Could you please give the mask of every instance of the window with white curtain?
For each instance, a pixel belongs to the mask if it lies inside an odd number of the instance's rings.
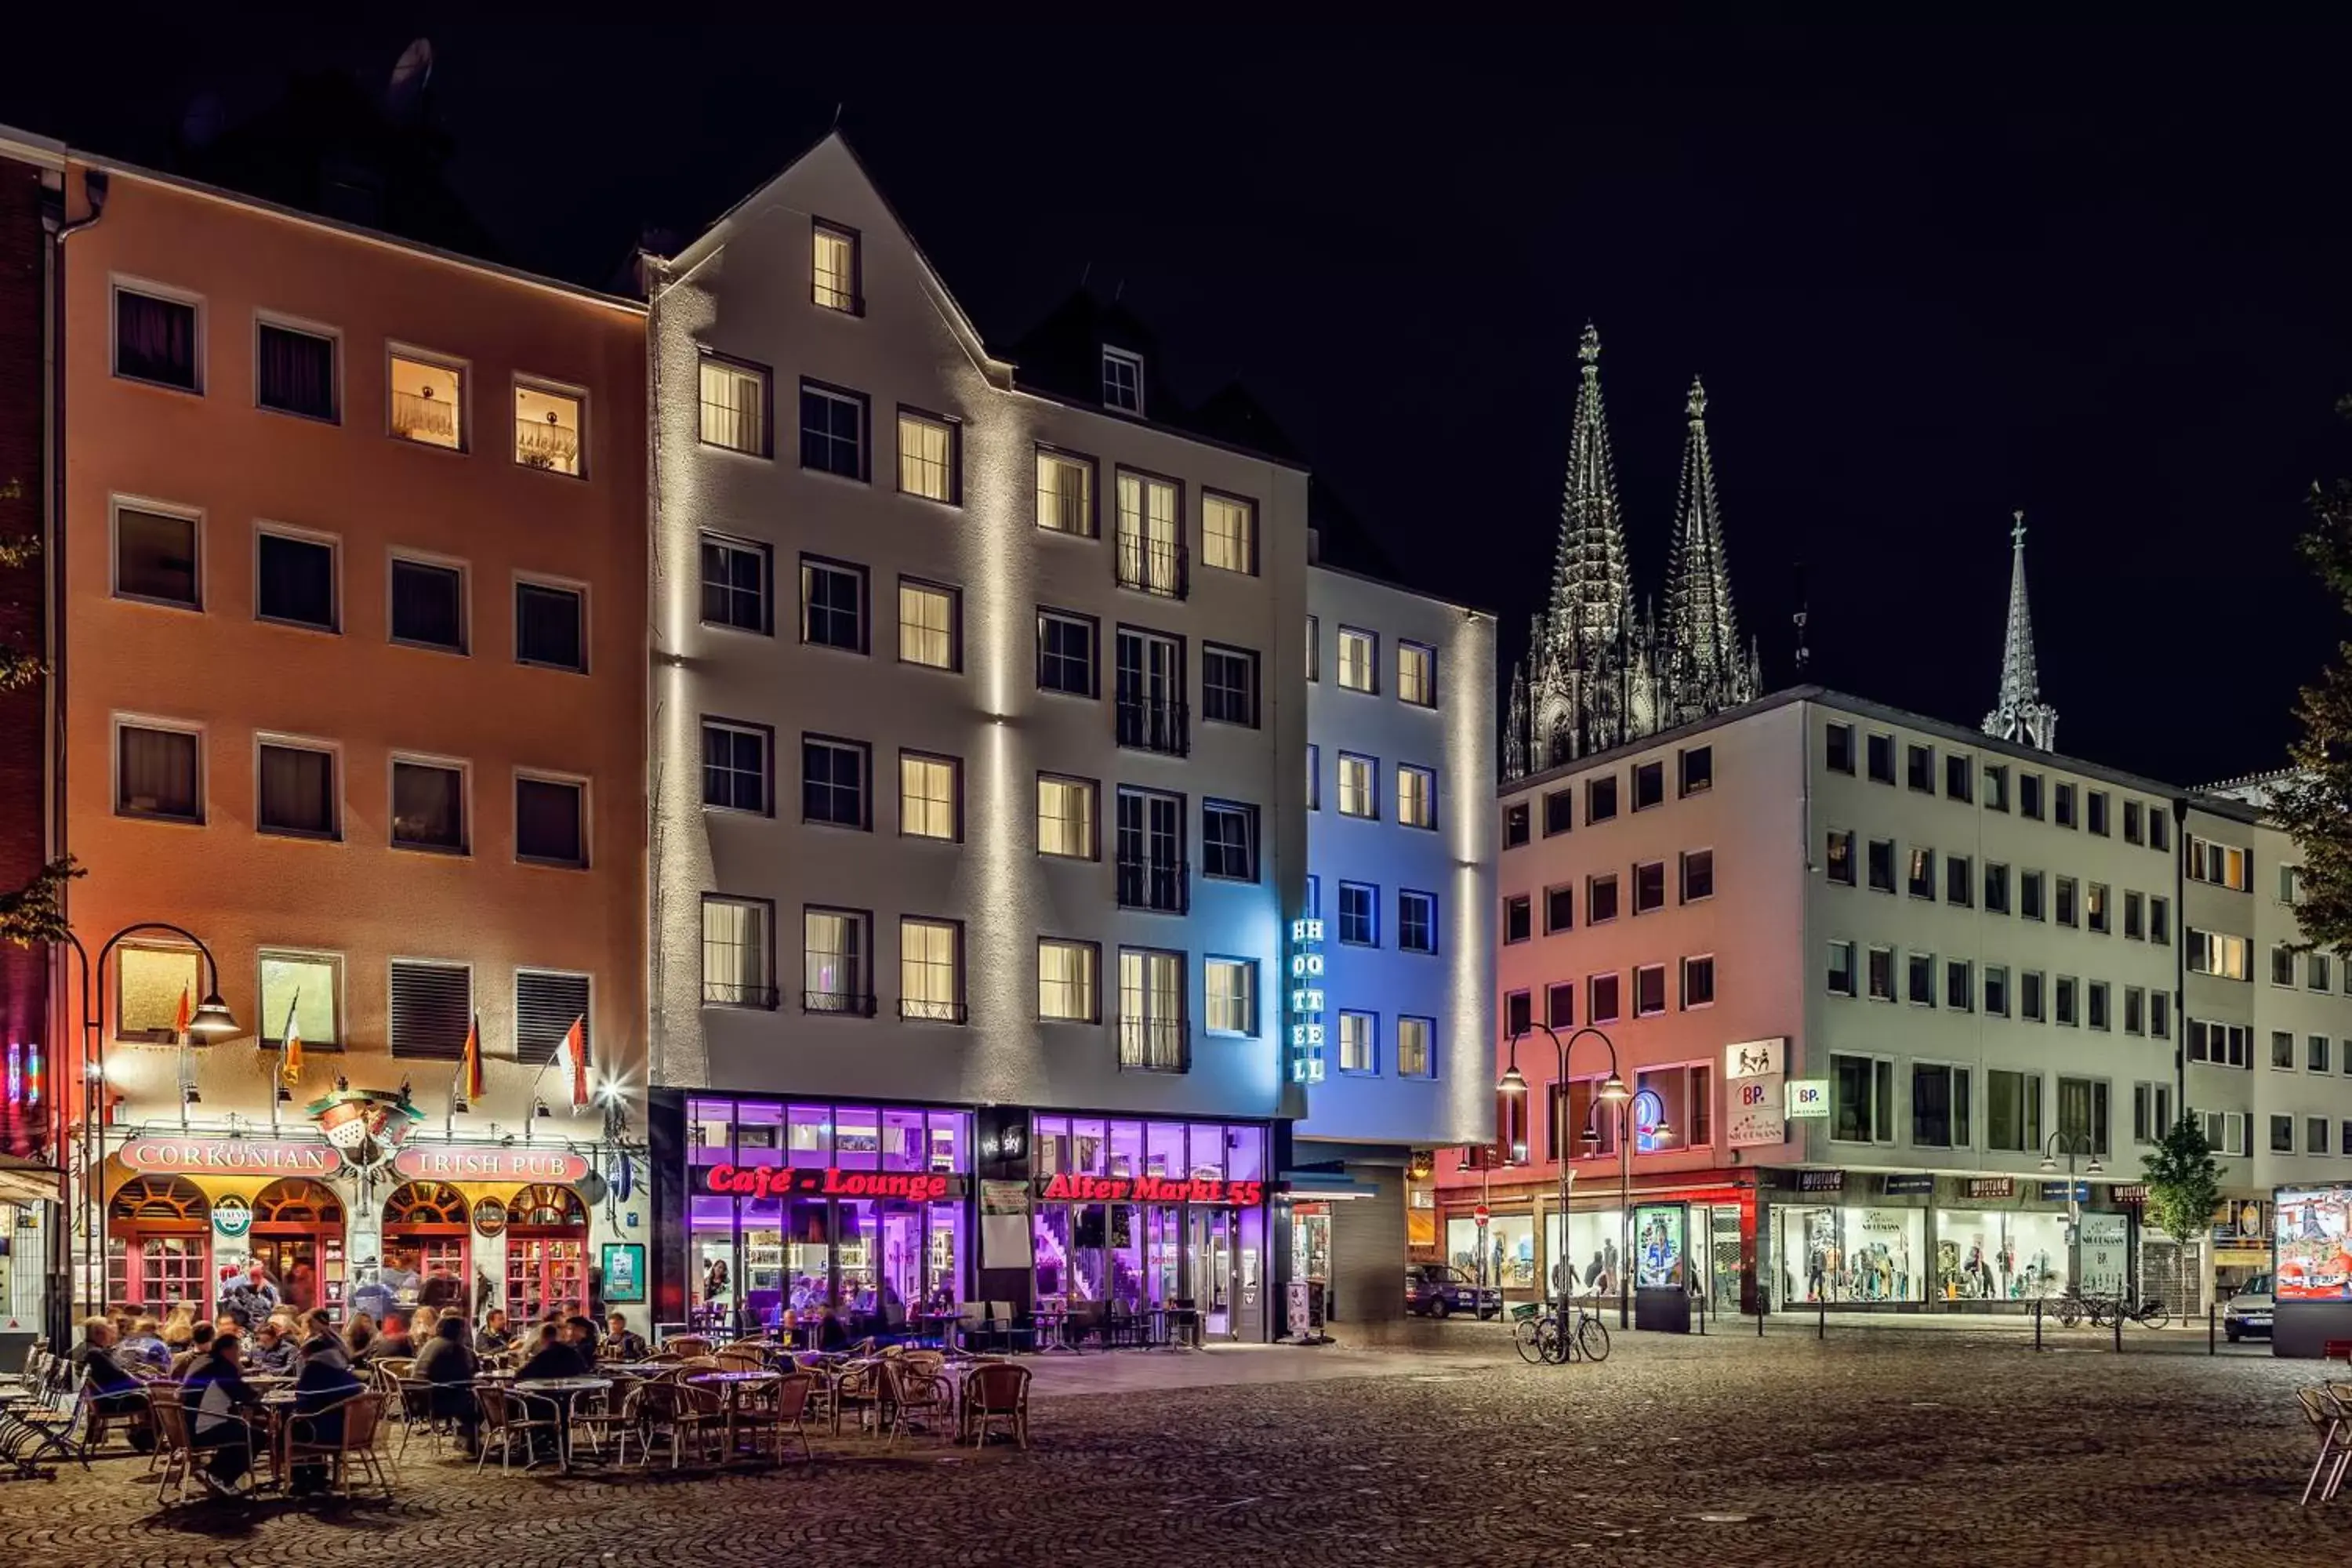
[[[1041,938],[1038,942],[1038,1013],[1041,1019],[1089,1023],[1097,1022],[1097,947],[1089,942]]]
[[[900,1015],[905,1018],[961,1023],[962,1019],[960,976],[961,927],[954,922],[908,918],[900,921],[901,980]]]
[[[750,455],[767,457],[769,438],[770,374],[765,368],[706,357],[700,363],[699,385],[700,439],[703,443]]]
[[[772,907],[766,900],[706,895],[702,907],[703,997],[707,1004],[771,1007],[775,1005],[770,929]]]
[[[1205,961],[1204,975],[1207,1009],[1206,1026],[1211,1032],[1247,1036],[1256,1034],[1255,965],[1247,960],[1211,957]]]
[[[863,911],[810,907],[803,914],[803,1010],[813,1012],[870,1013],[868,918]]]

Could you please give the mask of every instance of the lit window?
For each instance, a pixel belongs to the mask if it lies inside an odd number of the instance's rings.
[[[1172,481],[1121,470],[1116,477],[1118,508],[1116,578],[1119,585],[1179,599],[1185,595],[1179,488]]]
[[[959,426],[950,422],[903,409],[898,414],[899,487],[902,492],[941,502],[955,503],[961,500],[958,479]]]
[[[1339,1069],[1344,1072],[1370,1073],[1377,1071],[1376,1041],[1376,1016],[1368,1013],[1340,1012],[1339,1016]]]
[[[963,1021],[960,995],[960,966],[961,926],[952,922],[907,918],[900,921],[901,981],[900,1016],[905,1018],[959,1023]]]
[[[1339,813],[1344,816],[1369,818],[1377,818],[1377,760],[1342,752],[1339,760]]]
[[[1037,808],[1038,852],[1043,855],[1091,860],[1097,858],[1096,822],[1097,786],[1091,781],[1040,775],[1038,780]]]
[[[1377,692],[1378,638],[1376,633],[1343,626],[1339,630],[1339,683],[1343,689],[1368,693]]]
[[[1399,1019],[1396,1058],[1396,1071],[1400,1077],[1426,1079],[1433,1076],[1433,1053],[1434,1020],[1424,1017],[1405,1016]]]
[[[1207,1010],[1206,1027],[1213,1033],[1249,1036],[1256,1034],[1256,1014],[1255,992],[1255,965],[1248,961],[1212,957],[1205,961],[1204,976]]]
[[[199,953],[192,948],[126,942],[118,949],[115,1039],[173,1043],[177,1037],[173,1028],[184,1002],[191,1010],[205,994]]]
[[[1434,774],[1433,769],[1400,764],[1396,770],[1398,798],[1397,819],[1402,825],[1421,828],[1434,828]]]
[[[900,661],[941,669],[957,668],[956,591],[901,578],[899,589]]]
[[[1435,708],[1437,701],[1435,677],[1436,651],[1426,646],[1402,640],[1398,645],[1398,672],[1397,693],[1399,701],[1425,708]]]
[[[1209,492],[1203,496],[1203,557],[1206,566],[1253,576],[1256,570],[1256,557],[1254,503],[1244,500]]]
[[[514,388],[515,460],[522,466],[575,477],[583,473],[583,401],[580,395],[519,382]]]
[[[862,301],[859,296],[859,237],[855,231],[819,222],[813,224],[812,299],[819,307],[852,314],[862,313]]]
[[[1108,408],[1139,416],[1144,414],[1143,362],[1140,356],[1124,350],[1105,347],[1102,360],[1103,404]]]
[[[1042,939],[1038,942],[1038,1013],[1041,1019],[1088,1023],[1097,1022],[1097,948],[1090,942]]]
[[[813,908],[803,910],[803,1011],[848,1013],[870,1016],[873,1009],[866,976],[868,916],[862,911]]]
[[[951,840],[958,838],[957,784],[958,763],[950,759],[901,752],[901,836]]]
[[[457,366],[395,353],[390,358],[392,402],[390,429],[394,437],[451,449],[463,449],[465,443],[463,399],[465,372]]]
[[[765,900],[705,895],[702,904],[702,954],[703,1000],[706,1004],[773,1008],[776,1004],[770,929],[772,908]]]
[[[1070,535],[1091,537],[1096,532],[1093,490],[1095,466],[1092,459],[1041,449],[1036,452],[1036,483],[1035,521],[1038,527]]]
[[[703,443],[753,456],[770,455],[770,372],[764,367],[729,362],[707,356],[701,360],[699,377],[699,437]]]
[[[1119,991],[1119,1063],[1122,1068],[1181,1072],[1189,1068],[1189,1038],[1185,1015],[1184,955],[1154,950],[1121,949],[1118,954]]]
[[[264,1048],[283,1046],[289,1017],[295,1024],[305,1048],[339,1049],[341,1040],[339,1005],[342,988],[342,963],[339,955],[264,950],[258,952],[260,1011],[258,1033]]]

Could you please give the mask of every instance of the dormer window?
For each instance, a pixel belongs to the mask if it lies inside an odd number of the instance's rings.
[[[1107,408],[1140,416],[1144,412],[1143,380],[1143,362],[1140,356],[1124,350],[1105,346],[1102,356],[1103,402]]]

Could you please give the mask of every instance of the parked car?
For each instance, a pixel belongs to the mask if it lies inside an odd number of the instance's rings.
[[[2248,1333],[2269,1337],[2273,1331],[2273,1275],[2263,1274],[2250,1279],[2240,1291],[2226,1302],[2222,1314],[2222,1326],[2228,1341],[2236,1342]]]
[[[1503,1299],[1499,1286],[1479,1286],[1471,1274],[1459,1267],[1444,1264],[1419,1264],[1407,1269],[1406,1305],[1409,1313],[1444,1319],[1456,1312],[1473,1312],[1482,1321],[1495,1318],[1501,1312]]]

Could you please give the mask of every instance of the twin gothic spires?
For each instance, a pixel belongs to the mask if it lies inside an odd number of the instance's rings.
[[[2055,709],[2041,700],[2025,572],[2023,547],[2026,531],[2021,510],[2013,514],[2011,579],[2000,683],[1996,706],[1984,721],[1983,729],[1990,735],[2046,751],[2054,750]]]
[[[1706,395],[1696,379],[1685,409],[1689,423],[1672,546],[1664,636],[1645,606],[1637,617],[1599,376],[1600,339],[1589,323],[1580,341],[1581,380],[1575,405],[1559,547],[1548,607],[1535,616],[1528,656],[1514,674],[1506,724],[1504,775],[1515,779],[1752,700],[1761,692],[1754,646],[1741,647],[1734,614],[1712,460],[1704,418]]]

